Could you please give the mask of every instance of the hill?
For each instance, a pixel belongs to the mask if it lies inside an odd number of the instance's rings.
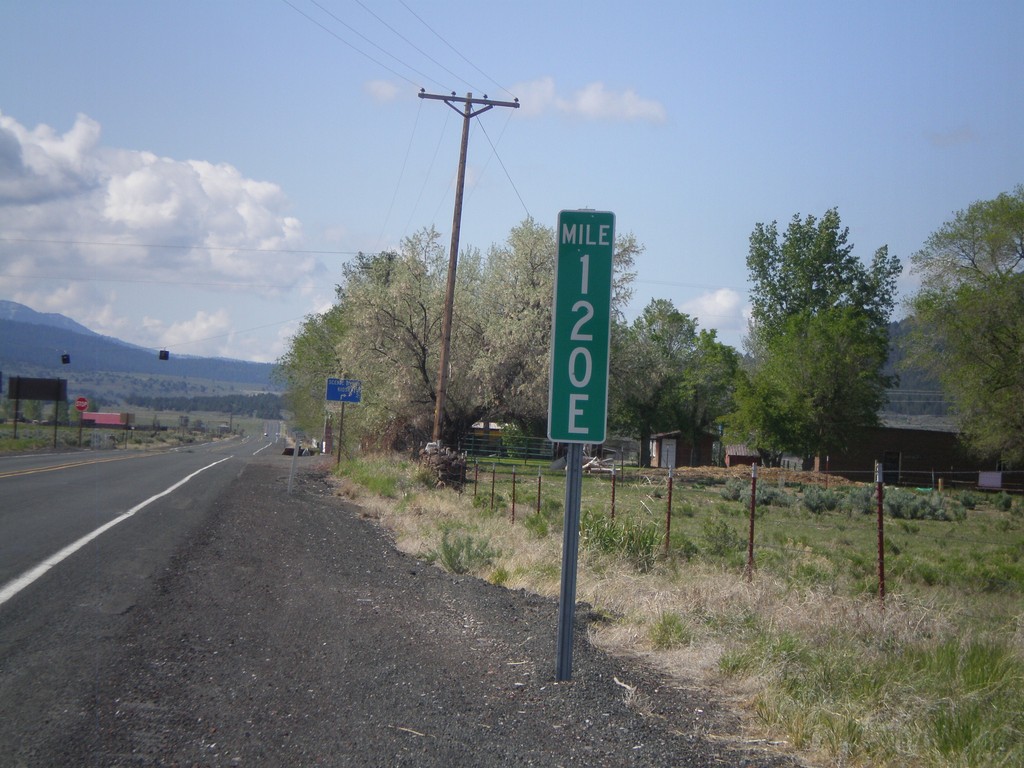
[[[62,315],[39,313],[15,302],[0,301],[0,365],[6,394],[6,381],[11,375],[68,379],[68,392],[71,397],[84,396],[107,403],[122,403],[145,396],[193,397],[282,391],[272,380],[274,365],[222,358],[174,355],[167,360],[159,360],[156,350],[142,348],[114,338],[98,334]],[[69,357],[69,364],[62,364],[62,356],[65,352]]]
[[[40,313],[26,306],[12,301],[0,300],[0,320],[4,320],[39,325],[47,326],[85,335],[100,336],[94,332],[73,320],[57,313]]]

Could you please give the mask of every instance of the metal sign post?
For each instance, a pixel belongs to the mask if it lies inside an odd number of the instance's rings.
[[[328,378],[326,386],[326,401],[341,402],[341,411],[339,423],[337,458],[337,464],[340,465],[343,441],[344,411],[346,403],[361,403],[361,396],[362,380]]]
[[[549,382],[548,438],[553,442],[568,443],[561,583],[557,634],[556,679],[563,682],[571,679],[578,557],[583,445],[604,443],[606,437],[607,405],[614,239],[614,213],[586,210],[560,212],[556,231],[558,248],[552,316],[552,347]]]
[[[566,471],[565,510],[563,533],[563,550],[560,593],[558,611],[556,665],[556,680],[563,681],[570,680],[572,675],[572,650],[574,631],[576,584],[577,580],[580,508],[582,485],[582,464],[583,444],[573,443],[568,446]]]
[[[88,399],[80,396],[76,399],[75,408],[79,415],[78,443],[78,447],[81,448],[82,441],[83,413],[88,409],[89,403]]]

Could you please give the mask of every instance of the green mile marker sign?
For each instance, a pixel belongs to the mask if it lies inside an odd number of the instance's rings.
[[[552,348],[549,383],[548,438],[553,442],[601,444],[606,436],[612,281],[614,242],[614,213],[585,210],[568,210],[559,212],[557,228],[557,258],[552,317]]]

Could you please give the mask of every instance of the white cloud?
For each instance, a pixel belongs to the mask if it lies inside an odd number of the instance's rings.
[[[747,327],[748,308],[744,305],[742,294],[730,288],[721,288],[703,294],[692,300],[685,302],[681,305],[681,310],[698,319],[699,325],[703,328],[716,328],[722,336],[745,332]]]
[[[303,236],[300,222],[286,213],[288,201],[277,184],[249,179],[231,165],[160,157],[148,152],[99,147],[99,125],[81,114],[72,129],[59,138],[47,125],[29,131],[7,116],[0,115],[0,154],[0,230],[22,242],[13,252],[35,261],[38,268],[67,271],[69,249],[81,264],[98,270],[131,269],[154,278],[153,271],[190,277],[198,281],[244,279],[233,260],[213,256],[209,253],[299,247]],[[287,265],[271,272],[271,278],[290,280],[301,266],[289,259]],[[59,249],[60,264],[44,245],[55,240],[66,241]]]
[[[288,213],[289,202],[278,184],[250,179],[230,164],[159,157],[155,153],[102,146],[99,123],[80,113],[71,128],[62,134],[43,124],[31,130],[0,112],[0,294],[39,310],[64,313],[100,332],[145,345],[181,343],[189,333],[200,339],[230,331],[230,313],[223,310],[230,297],[274,297],[306,288],[313,278],[322,278],[323,265],[312,255],[258,251],[300,249],[304,238],[301,223]],[[154,319],[161,305],[169,307],[165,320]],[[146,322],[139,322],[139,305],[151,316]],[[191,314],[190,320],[174,322],[172,318]],[[124,301],[130,295],[135,301],[134,311]],[[187,351],[207,355],[209,347]]]
[[[94,161],[94,153],[99,140],[100,130],[98,123],[81,114],[77,116],[74,126],[62,136],[58,136],[49,126],[41,125],[30,131],[9,116],[0,113],[0,205],[41,203],[88,189],[97,183],[98,170]]]
[[[617,92],[609,90],[603,82],[592,82],[568,96],[559,95],[552,77],[546,76],[536,80],[519,84],[512,89],[520,100],[522,110],[525,115],[536,116],[553,111],[593,120],[606,120],[664,122],[667,117],[667,110],[661,102],[641,97],[632,88]]]
[[[162,347],[174,347],[183,343],[192,345],[197,342],[218,339],[222,337],[230,336],[231,324],[227,310],[221,309],[214,312],[199,311],[191,318],[168,324],[158,318],[144,317],[142,322]]]
[[[393,101],[399,96],[399,90],[398,86],[391,82],[382,80],[370,80],[363,85],[364,89],[371,97],[375,102],[384,103]]]

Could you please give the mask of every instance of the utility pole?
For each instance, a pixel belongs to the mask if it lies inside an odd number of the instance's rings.
[[[442,339],[432,440],[440,444],[448,382],[448,366],[451,338],[451,329],[463,200],[464,185],[468,146],[470,120],[495,106],[519,108],[519,102],[517,98],[513,102],[489,100],[486,93],[482,99],[474,99],[471,92],[463,98],[457,98],[453,90],[450,95],[427,94],[422,88],[419,93],[419,98],[443,101],[463,116],[463,127],[455,199],[442,329]]]

